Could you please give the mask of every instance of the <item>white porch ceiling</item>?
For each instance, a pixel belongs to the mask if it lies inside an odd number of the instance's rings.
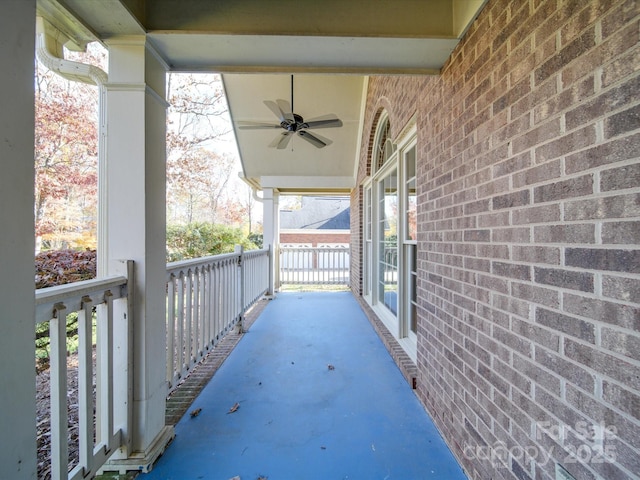
[[[376,74],[437,74],[464,33],[484,5],[484,0],[303,0],[37,0],[38,13],[64,33],[77,48],[97,39],[104,42],[124,36],[143,34],[172,71],[222,73],[233,121],[276,122],[273,113],[263,104],[263,100],[290,99],[290,74],[295,74],[294,110],[308,120],[326,114],[336,114],[345,124],[340,128],[322,129],[318,133],[332,140],[332,145],[319,149],[296,136],[285,151],[267,147],[279,130],[235,130],[245,176],[254,186],[278,188],[282,191],[306,191],[325,192],[348,191],[354,184],[361,127],[360,120],[367,75]]]
[[[364,82],[364,77],[353,75],[294,74],[294,111],[308,121],[331,113],[344,122],[342,127],[311,130],[334,142],[320,150],[295,134],[286,149],[269,148],[269,144],[285,130],[280,129],[252,130],[236,129],[236,136],[246,178],[255,186],[277,188],[283,191],[306,191],[310,190],[349,191],[354,185],[354,173]],[[238,74],[225,74],[223,78],[234,125],[245,121],[278,124],[279,120],[263,101],[281,99],[290,101],[291,76],[279,74],[266,75]]]

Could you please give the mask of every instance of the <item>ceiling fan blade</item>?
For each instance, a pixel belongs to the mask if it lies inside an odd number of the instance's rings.
[[[255,122],[250,122],[239,121],[237,124],[239,129],[278,129],[283,128],[278,124],[274,124]]]
[[[291,134],[294,132],[285,131],[276,137],[269,145],[270,148],[285,149],[290,141],[293,135]]]
[[[298,131],[298,135],[310,143],[318,148],[322,148],[332,143],[332,141],[318,135],[312,134],[306,130]]]
[[[295,122],[294,117],[290,103],[288,101],[281,99],[277,99],[279,100],[276,100],[277,105],[279,108],[283,113],[285,119],[290,122]]]
[[[342,127],[343,125],[342,121],[336,117],[331,119],[308,121],[304,124],[309,128],[325,128]]]
[[[269,100],[265,100],[263,103],[277,116],[280,121],[281,122],[286,121],[285,115],[281,108],[274,102]]]

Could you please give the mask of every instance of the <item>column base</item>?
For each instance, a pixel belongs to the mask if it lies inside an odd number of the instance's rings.
[[[158,458],[163,454],[166,448],[175,436],[174,426],[165,426],[160,432],[146,451],[142,452],[132,452],[128,458],[118,459],[109,459],[98,471],[98,475],[102,475],[106,472],[114,472],[123,475],[131,471],[146,473],[150,472]]]

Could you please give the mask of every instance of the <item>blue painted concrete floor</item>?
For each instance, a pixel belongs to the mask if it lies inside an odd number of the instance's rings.
[[[244,480],[267,479],[271,480],[386,479],[392,480],[441,479],[453,480],[467,478],[381,342],[350,292],[314,292],[310,293],[281,293],[266,308],[194,402],[189,411],[176,426],[176,437],[150,473],[138,476],[138,480],[227,480],[237,476]],[[199,408],[201,413],[193,417],[189,413]],[[237,402],[238,410],[228,413]]]

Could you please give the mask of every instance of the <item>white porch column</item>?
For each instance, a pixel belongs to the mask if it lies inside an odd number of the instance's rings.
[[[0,304],[1,308],[0,321],[0,384],[4,392],[0,397],[0,477],[20,480],[36,478],[35,376],[35,350],[34,251],[34,72],[35,30],[35,0],[9,0],[2,3],[0,19],[0,86],[0,164],[2,168],[0,175],[0,223],[2,230],[0,237]]]
[[[148,45],[143,35],[109,40],[109,82],[107,86],[107,197],[108,201],[106,230],[108,238],[107,264],[108,274],[118,273],[119,260],[134,260],[133,367],[133,397],[131,431],[125,433],[131,449],[118,453],[122,460],[111,460],[111,465],[119,465],[124,468],[148,470],[173,436],[173,428],[165,427],[165,399],[167,392],[165,377],[166,338],[165,327],[165,280],[166,264],[165,241],[166,220],[165,209],[166,118],[165,81],[166,66]]]
[[[279,193],[275,188],[263,188],[263,248],[271,246],[272,256],[272,260],[270,263],[270,278],[268,295],[274,295],[278,286],[279,258]]]

